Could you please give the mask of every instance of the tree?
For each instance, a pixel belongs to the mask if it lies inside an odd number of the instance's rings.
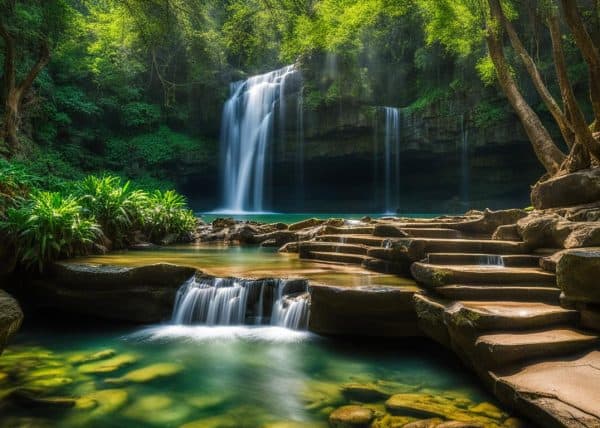
[[[595,122],[589,127],[586,122],[579,103],[576,99],[568,75],[562,45],[563,36],[561,32],[557,5],[554,0],[540,1],[537,5],[537,12],[546,15],[546,21],[552,44],[552,56],[556,72],[556,78],[562,98],[562,108],[554,98],[543,79],[535,61],[522,43],[516,26],[513,22],[517,16],[516,5],[509,1],[493,0],[480,1],[476,0],[444,1],[420,0],[419,4],[425,18],[425,28],[430,42],[440,42],[453,51],[460,54],[470,54],[481,39],[485,40],[494,75],[512,107],[519,118],[531,142],[537,157],[550,175],[560,174],[588,167],[591,159],[600,159],[600,141],[593,137],[592,130],[599,122],[600,102],[600,58],[597,47],[585,26],[576,2],[571,0],[560,0],[564,18],[589,69],[590,102],[594,112]],[[555,121],[570,152],[567,157],[554,141],[539,116],[527,102],[520,89],[513,69],[505,54],[504,37],[505,33],[532,80],[537,92]],[[481,69],[490,76],[483,60]]]
[[[51,49],[57,35],[61,34],[69,13],[69,6],[61,0],[42,0],[34,1],[2,0],[0,4],[4,13],[0,20],[0,37],[3,41],[4,51],[3,87],[4,107],[3,129],[1,137],[4,142],[0,149],[3,155],[9,157],[19,152],[20,148],[18,133],[19,126],[22,114],[22,106],[24,98],[28,93],[39,74],[49,62]],[[23,57],[22,53],[30,49],[37,51],[33,64],[18,64],[18,59]]]

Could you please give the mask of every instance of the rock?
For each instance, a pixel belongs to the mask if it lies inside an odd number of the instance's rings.
[[[387,237],[407,237],[410,236],[399,227],[392,224],[379,224],[375,226],[373,233],[374,236]]]
[[[298,236],[296,232],[285,230],[278,230],[276,231],[270,232],[254,236],[255,243],[258,243],[271,240],[275,241],[276,246],[280,247],[289,242],[296,241],[298,240]]]
[[[337,428],[368,427],[374,417],[374,413],[372,410],[365,407],[354,405],[346,405],[348,406],[343,406],[333,411],[329,416],[329,420],[330,426]]]
[[[406,424],[403,428],[433,428],[438,427],[442,422],[443,424],[443,420],[439,418],[432,418],[428,419],[420,420]]]
[[[140,369],[134,370],[118,378],[106,379],[105,382],[115,384],[130,382],[137,383],[145,383],[160,378],[172,376],[181,372],[184,368],[180,364],[172,363],[158,363]]]
[[[261,231],[256,227],[252,225],[248,224],[244,224],[239,227],[235,229],[228,239],[232,241],[237,241],[241,244],[256,244],[262,242],[263,239],[257,238],[257,235],[260,235]]]
[[[364,402],[366,403],[380,401],[387,399],[390,395],[379,389],[376,385],[370,384],[351,383],[342,385],[342,393],[346,399],[353,401]]]
[[[442,423],[436,426],[438,427],[435,428],[485,428],[485,425],[480,423],[474,422],[449,421]]]
[[[97,417],[111,413],[122,407],[128,401],[128,394],[126,390],[122,389],[108,389],[93,392],[85,395],[76,400],[75,408],[90,411],[90,415]]]
[[[570,221],[555,213],[545,213],[534,213],[527,217],[522,219],[517,223],[520,235],[522,236],[525,243],[531,248],[541,248],[545,247],[554,248],[574,248],[583,247],[600,246],[600,222],[576,222]]]
[[[600,200],[600,168],[595,168],[551,178],[548,180],[536,183],[533,187],[531,193],[531,198],[533,206],[537,209],[544,209],[558,207],[563,207],[594,202]]]
[[[47,408],[61,408],[65,409],[74,407],[76,403],[76,399],[71,397],[52,397],[54,396],[47,397],[34,395],[27,391],[17,390],[10,395],[11,399],[23,406],[27,408],[34,408],[38,407]]]
[[[77,354],[72,356],[67,359],[68,362],[72,364],[80,364],[92,362],[112,357],[116,355],[116,351],[113,349],[108,349],[100,351],[93,353]]]
[[[326,425],[312,422],[290,421],[279,421],[275,422],[268,423],[262,426],[262,428],[309,428],[322,427],[326,427]]]
[[[480,217],[473,220],[469,220],[457,223],[452,225],[452,228],[463,232],[467,232],[479,234],[484,234],[491,235],[499,226],[515,224],[518,220],[527,216],[527,211],[520,209],[513,209],[494,211],[487,209],[482,212]]]
[[[81,373],[87,374],[94,373],[107,373],[115,371],[127,365],[133,364],[138,361],[139,357],[135,355],[131,354],[125,354],[117,356],[108,359],[81,365],[78,369]]]
[[[519,233],[518,229],[517,224],[510,224],[506,225],[502,225],[497,227],[492,236],[492,239],[497,240],[506,240],[519,241],[522,239]]]
[[[141,396],[132,404],[123,410],[122,414],[131,419],[143,422],[148,425],[156,425],[169,426],[177,422],[185,419],[189,414],[191,409],[179,402],[176,402],[167,395],[155,394]]]
[[[509,417],[503,422],[502,426],[506,428],[525,428],[528,426],[521,420],[513,417]]]
[[[311,283],[309,287],[311,298],[311,314],[309,320],[309,330],[319,334],[346,334],[370,336],[405,337],[418,336],[422,334],[417,326],[417,319],[412,302],[412,297],[418,289],[412,281],[408,281],[406,286],[393,286],[340,287]]]
[[[176,293],[180,285],[196,273],[194,268],[163,263],[134,267],[128,267],[105,265],[93,265],[78,263],[60,262],[53,265],[48,277],[41,280],[34,280],[26,285],[27,289],[26,295],[35,307],[53,309],[63,312],[81,314],[106,319],[142,323],[158,322],[170,318]]]
[[[468,410],[473,413],[481,414],[490,418],[495,419],[500,419],[506,416],[503,411],[496,406],[491,403],[487,402],[483,402],[473,406],[469,407]]]
[[[281,252],[294,253],[298,253],[299,249],[299,247],[298,242],[289,242],[280,247],[278,251]]]
[[[236,221],[232,218],[216,218],[211,224],[214,229],[217,229],[230,227],[235,225]]]
[[[159,240],[160,245],[166,246],[171,245],[177,242],[179,237],[179,234],[175,233],[169,233],[171,234],[166,234],[164,237]]]
[[[314,218],[308,218],[310,219],[303,220],[289,225],[288,230],[291,231],[296,231],[307,228],[321,225],[326,222],[325,221],[325,220]]]
[[[598,277],[600,273],[600,248],[594,248],[592,249],[570,250],[564,251],[557,265],[557,285],[561,288],[567,299],[573,301],[591,303],[600,303],[600,283]]]
[[[1,354],[8,340],[17,332],[21,325],[23,318],[23,313],[18,302],[10,295],[4,291],[0,289],[0,354]]]

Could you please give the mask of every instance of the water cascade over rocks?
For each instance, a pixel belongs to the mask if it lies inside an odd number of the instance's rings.
[[[390,214],[396,212],[400,205],[400,109],[393,107],[383,107],[383,111],[385,116],[384,139],[384,175],[385,203],[385,212]]]
[[[285,327],[293,329],[306,329],[308,325],[309,310],[308,287],[307,281],[295,279],[288,280],[279,279],[244,280],[233,278],[198,277],[194,276],[185,282],[177,292],[172,319],[173,323],[187,325],[196,324],[212,326],[223,325],[269,325]]]
[[[247,80],[236,82],[231,85],[231,96],[226,102],[223,109],[221,135],[223,197],[224,201],[223,211],[235,213],[250,212],[261,212],[265,210],[265,187],[270,175],[270,154],[275,124],[282,133],[285,126],[285,98],[288,79],[299,78],[300,74],[295,65],[290,65],[280,69],[248,78]]]

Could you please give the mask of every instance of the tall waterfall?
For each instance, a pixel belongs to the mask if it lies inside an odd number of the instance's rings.
[[[246,80],[233,83],[230,89],[231,95],[225,104],[223,110],[221,136],[224,210],[232,212],[264,211],[265,179],[269,174],[269,153],[277,107],[279,107],[278,115],[281,130],[285,122],[285,103],[284,103],[286,80],[299,73],[293,64],[268,73],[251,77]]]
[[[460,143],[461,151],[461,202],[468,208],[470,201],[470,172],[469,157],[468,134],[468,130],[466,120],[466,113],[461,116],[461,139]]]
[[[172,319],[174,324],[201,324],[210,326],[221,325],[238,325],[243,324],[280,326],[295,329],[306,329],[308,325],[309,309],[306,280],[277,280],[273,279],[257,280],[240,280],[233,278],[198,278],[194,276],[184,283],[177,292]]]
[[[383,107],[385,115],[384,148],[385,152],[384,159],[384,163],[385,209],[387,213],[395,213],[400,204],[400,109],[393,107]]]

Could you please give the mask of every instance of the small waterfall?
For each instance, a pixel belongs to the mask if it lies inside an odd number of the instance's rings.
[[[303,280],[268,279],[262,280],[241,280],[233,278],[198,278],[194,276],[185,282],[178,290],[175,301],[172,319],[173,324],[198,324],[211,326],[220,325],[240,325],[244,324],[280,326],[295,329],[306,329],[308,325],[309,311],[309,297],[307,293],[307,282]]]
[[[385,180],[384,184],[385,190],[385,207],[386,213],[396,213],[399,207],[400,185],[400,109],[393,107],[383,107],[385,115],[384,150],[385,150],[384,161],[384,170]]]
[[[231,212],[264,211],[265,176],[269,176],[269,171],[265,171],[269,164],[268,153],[272,137],[276,107],[279,107],[280,130],[285,122],[285,108],[284,101],[286,80],[298,73],[294,65],[290,65],[278,70],[251,77],[244,81],[236,82],[231,85],[231,95],[224,105],[221,132],[222,170],[224,209]]]
[[[461,142],[460,140],[461,148],[461,201],[465,208],[469,208],[470,202],[470,171],[469,158],[468,135],[468,129],[466,121],[466,113],[461,116]]]
[[[504,261],[501,255],[482,255],[478,257],[478,263],[476,264],[483,266],[504,266]]]

